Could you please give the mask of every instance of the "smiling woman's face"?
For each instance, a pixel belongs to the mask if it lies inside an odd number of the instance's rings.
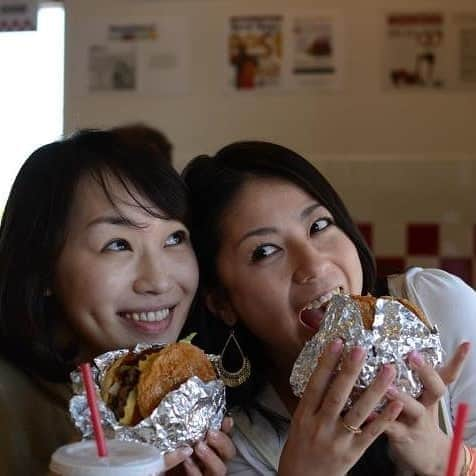
[[[60,304],[72,328],[80,336],[84,353],[93,354],[114,349],[128,347],[140,342],[171,342],[176,340],[185,321],[198,284],[198,272],[196,260],[186,227],[181,222],[153,217],[137,205],[121,185],[115,179],[110,179],[110,191],[120,215],[112,205],[99,185],[91,178],[85,177],[80,180],[72,206],[68,223],[66,240],[57,262],[52,292]]]
[[[217,270],[226,298],[222,308],[227,321],[239,320],[264,343],[271,358],[279,365],[289,368],[304,344],[317,330],[326,303],[334,292],[342,291],[360,294],[362,290],[362,268],[356,248],[347,235],[334,224],[332,215],[312,197],[295,185],[281,180],[257,178],[246,183],[226,211],[220,227],[222,241],[218,255]]]

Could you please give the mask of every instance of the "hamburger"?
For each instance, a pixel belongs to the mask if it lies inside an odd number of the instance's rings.
[[[333,296],[329,302],[319,328],[312,338],[306,342],[295,362],[290,378],[290,384],[295,395],[301,397],[326,345],[338,337],[343,340],[346,350],[358,345],[365,348],[367,354],[363,368],[355,384],[350,400],[354,400],[374,379],[380,367],[387,363],[395,364],[398,374],[393,383],[399,389],[416,397],[422,392],[422,385],[418,377],[410,367],[407,357],[410,352],[415,350],[423,354],[427,363],[434,367],[442,363],[442,349],[437,329],[432,326],[421,309],[406,299],[387,296],[381,297],[338,294]]]
[[[101,396],[106,405],[111,409],[119,423],[126,426],[134,426],[142,420],[150,415],[168,393],[175,390],[192,376],[198,376],[204,383],[217,378],[216,372],[205,353],[197,347],[187,342],[177,342],[160,348],[154,347],[138,352],[131,351],[119,358],[107,368],[100,386]]]

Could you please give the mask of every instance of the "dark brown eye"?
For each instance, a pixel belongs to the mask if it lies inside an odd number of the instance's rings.
[[[253,251],[252,256],[252,261],[254,262],[259,261],[267,257],[272,255],[278,251],[278,247],[274,245],[270,244],[264,244],[259,246]]]
[[[111,241],[104,247],[102,251],[110,251],[114,252],[123,251],[128,251],[132,249],[130,245],[126,240],[122,239],[116,239]]]
[[[180,230],[173,233],[167,237],[167,238],[165,242],[165,247],[174,246],[176,246],[182,243],[187,240],[187,235],[185,231],[181,230]]]
[[[324,230],[328,227],[333,224],[333,222],[331,218],[327,217],[322,217],[324,218],[320,218],[313,222],[310,228],[310,234],[314,234],[320,232]]]

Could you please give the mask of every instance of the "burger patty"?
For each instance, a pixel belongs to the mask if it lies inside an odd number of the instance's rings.
[[[149,355],[158,351],[151,348],[143,351],[138,354],[131,353],[126,356],[121,364],[115,371],[115,385],[117,385],[118,389],[117,393],[110,395],[109,406],[118,420],[122,419],[125,414],[125,407],[130,393],[137,385],[140,375],[139,363]]]
[[[135,387],[139,379],[140,372],[137,366],[133,366],[125,365],[118,370],[117,375],[117,381],[119,385],[119,389],[116,395],[111,398],[110,405],[115,415],[118,420],[123,418],[125,413],[124,410],[129,394]]]

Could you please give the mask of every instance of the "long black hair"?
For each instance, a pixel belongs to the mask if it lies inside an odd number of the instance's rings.
[[[192,220],[190,229],[192,239],[198,259],[200,272],[199,294],[202,303],[187,324],[187,330],[198,329],[199,343],[210,352],[219,353],[230,331],[222,321],[211,315],[204,304],[204,297],[209,290],[221,289],[217,270],[217,258],[223,236],[222,221],[240,190],[250,180],[256,178],[278,178],[294,184],[312,196],[332,214],[336,225],[346,234],[356,247],[363,271],[363,294],[373,291],[376,273],[374,258],[338,194],[321,173],[311,164],[298,154],[282,146],[266,142],[250,141],[234,143],[223,148],[214,156],[199,156],[192,160],[184,170],[183,176],[189,188]],[[228,389],[227,395],[229,407],[238,406],[246,411],[258,406],[257,397],[266,379],[266,357],[263,353],[263,347],[259,340],[238,322],[234,332],[251,363],[253,373],[247,383],[235,389]],[[387,464],[377,470],[383,455],[377,449],[375,458],[370,454],[353,470],[355,474],[378,474],[383,468],[388,469]],[[239,366],[241,358],[237,355],[231,365]]]
[[[63,349],[56,341],[56,332],[59,326],[58,314],[62,312],[54,296],[49,296],[47,291],[52,283],[57,260],[64,242],[71,208],[78,184],[82,177],[89,176],[100,185],[113,206],[115,206],[110,190],[111,177],[121,184],[140,207],[156,217],[157,209],[168,218],[186,223],[188,215],[186,187],[178,174],[159,152],[139,143],[133,144],[121,140],[118,134],[106,131],[81,131],[70,138],[45,145],[37,150],[27,159],[17,176],[10,193],[0,226],[0,355],[27,371],[55,381],[65,380],[72,367],[74,358],[78,349],[74,343]],[[154,205],[152,209],[140,200],[146,200]]]

